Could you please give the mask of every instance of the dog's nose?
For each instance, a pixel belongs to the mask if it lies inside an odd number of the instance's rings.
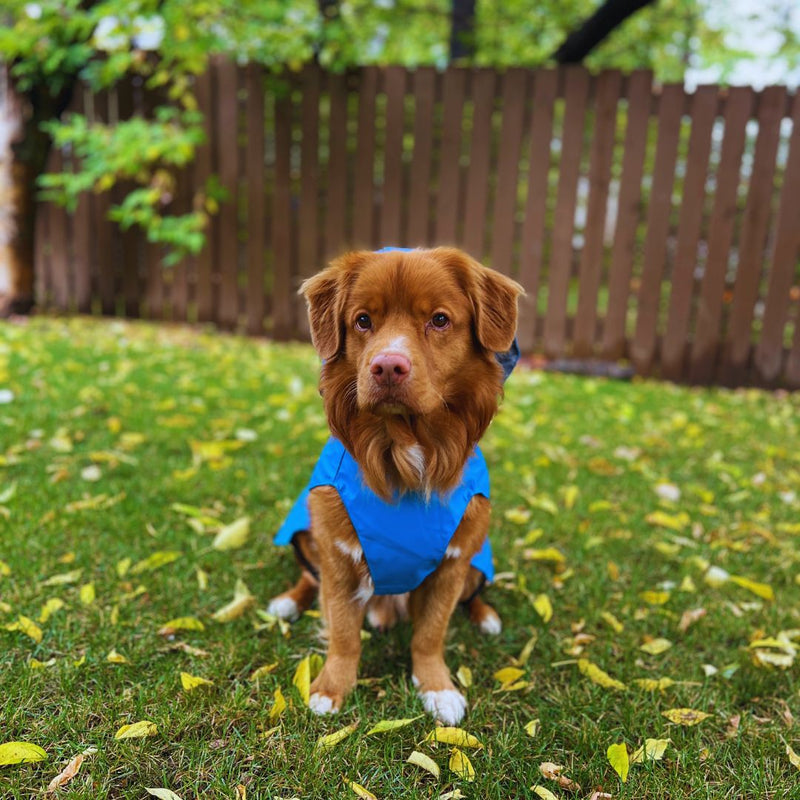
[[[397,353],[381,353],[374,357],[370,364],[370,370],[373,377],[378,385],[386,387],[401,383],[409,375],[411,368],[410,360],[404,355]]]

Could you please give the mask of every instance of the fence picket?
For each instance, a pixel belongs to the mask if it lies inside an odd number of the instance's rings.
[[[737,268],[729,319],[728,333],[719,380],[726,385],[734,385],[743,381],[752,349],[752,326],[756,302],[758,298],[773,194],[777,152],[780,136],[780,128],[786,104],[786,88],[781,86],[774,86],[763,90],[759,104],[758,117],[759,131],[757,137],[747,200],[742,219]]]
[[[355,178],[353,237],[356,247],[372,248],[375,241],[374,218],[374,191],[375,129],[376,100],[379,70],[373,66],[362,69],[359,91],[358,126],[356,158],[354,174]]]
[[[248,334],[259,335],[264,332],[265,303],[265,263],[266,233],[264,160],[265,138],[265,117],[263,75],[262,68],[253,63],[246,67],[245,81],[247,102],[246,107],[246,119],[247,141],[246,147],[247,181],[247,235],[246,252],[247,256],[246,327]]]
[[[606,71],[597,78],[595,93],[593,135],[589,167],[589,196],[583,248],[580,255],[578,305],[575,319],[573,355],[580,358],[594,355],[595,349],[599,291],[604,261],[604,235],[613,152],[617,121],[617,109],[621,85],[621,74],[617,71]]]
[[[684,100],[683,85],[670,85],[664,87],[660,98],[658,119],[659,129],[652,186],[647,218],[647,230],[640,287],[637,300],[636,330],[631,345],[631,360],[639,372],[646,372],[652,367],[655,354],[662,284],[666,259],[676,162]]]
[[[558,191],[553,229],[548,295],[548,303],[544,332],[544,349],[547,356],[561,357],[565,350],[568,294],[573,262],[573,242],[578,183],[582,158],[585,116],[589,89],[589,75],[583,67],[568,67],[565,71],[565,105]]]
[[[692,382],[709,383],[715,370],[721,333],[722,306],[728,260],[734,232],[741,162],[745,144],[746,125],[751,113],[754,92],[748,87],[734,87],[729,90],[725,112],[725,129],[719,167],[717,173],[717,186],[709,231],[708,254],[699,297],[695,334],[690,355],[689,377]]]
[[[348,101],[346,76],[341,74],[330,74],[328,78],[328,91],[330,107],[329,133],[329,157],[327,171],[325,213],[325,238],[322,256],[325,261],[340,254],[348,242],[346,227],[346,219],[348,190],[347,153],[347,107]]]
[[[414,145],[410,176],[410,187],[408,193],[408,226],[405,238],[407,245],[413,247],[427,245],[430,240],[430,187],[432,168],[434,126],[430,123],[434,117],[436,82],[436,74],[434,68],[422,67],[415,71],[413,78],[415,104],[414,117]]]
[[[795,94],[792,115],[793,124],[786,167],[784,172],[772,252],[769,261],[769,280],[763,315],[763,326],[754,357],[756,373],[759,380],[772,383],[779,378],[783,356],[783,338],[790,306],[790,294],[797,255],[800,250],[800,205],[797,201],[797,188],[800,184],[800,94]],[[795,332],[800,331],[800,321],[795,320]]]
[[[520,300],[521,310],[518,333],[520,346],[526,353],[534,348],[536,335],[537,305],[540,279],[544,258],[547,200],[548,194],[554,107],[558,86],[558,72],[554,70],[538,71],[534,80],[527,187],[527,194],[521,244],[519,279],[526,290],[526,296]]]
[[[385,73],[386,113],[382,197],[380,213],[380,246],[394,246],[406,243],[401,235],[401,223],[403,188],[403,145],[405,126],[405,109],[406,71],[398,67],[389,67]]]
[[[453,68],[445,73],[443,80],[443,112],[442,135],[440,149],[440,164],[436,205],[434,242],[438,244],[455,244],[457,240],[457,227],[461,197],[460,178],[460,160],[466,79],[467,75],[465,69]]]

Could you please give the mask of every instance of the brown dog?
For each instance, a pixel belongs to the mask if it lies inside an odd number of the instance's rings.
[[[483,577],[470,563],[485,546],[489,522],[488,486],[464,494],[463,485],[473,473],[475,447],[496,412],[504,376],[494,354],[510,350],[516,329],[518,296],[524,291],[516,282],[477,263],[457,249],[441,248],[427,250],[349,253],[303,284],[314,344],[323,360],[320,387],[330,428],[337,445],[335,471],[351,460],[372,504],[385,503],[387,511],[407,500],[425,509],[465,498],[434,566],[410,579],[407,595],[380,592],[376,555],[360,525],[382,525],[371,518],[359,523],[349,493],[328,476],[313,482],[307,502],[312,524],[293,539],[303,570],[299,583],[270,603],[271,612],[290,619],[309,607],[319,587],[321,608],[328,635],[328,653],[323,669],[311,686],[310,707],[318,713],[337,712],[346,694],[355,686],[361,645],[360,633],[365,613],[376,627],[386,628],[407,611],[415,627],[411,643],[413,678],[426,709],[448,725],[461,720],[467,704],[452,682],[444,660],[444,640],[450,617],[459,600],[467,602],[471,620],[489,634],[502,629],[497,613],[477,596]],[[403,559],[403,542],[395,540],[397,559]]]

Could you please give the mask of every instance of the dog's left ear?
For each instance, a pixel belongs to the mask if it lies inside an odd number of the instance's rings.
[[[518,316],[517,302],[519,297],[525,293],[524,288],[514,280],[494,270],[485,267],[462,251],[454,248],[438,248],[432,252],[443,259],[455,269],[473,304],[475,316],[475,330],[478,340],[482,346],[491,351],[500,353],[508,351],[512,346],[516,332]]]
[[[363,262],[366,252],[352,252],[344,255],[331,262],[330,266],[303,282],[299,291],[305,298],[307,304],[312,343],[323,360],[332,360],[344,346],[344,310],[348,289],[352,279]]]

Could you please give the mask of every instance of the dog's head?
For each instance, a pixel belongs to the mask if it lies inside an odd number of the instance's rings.
[[[346,254],[301,286],[308,305],[312,339],[324,363],[321,386],[331,430],[359,461],[369,486],[385,497],[393,490],[446,491],[457,482],[464,463],[494,415],[502,388],[502,373],[493,353],[507,351],[512,345],[517,323],[517,299],[523,289],[512,280],[477,263],[462,252],[448,247],[428,250],[377,252],[360,251]]]

